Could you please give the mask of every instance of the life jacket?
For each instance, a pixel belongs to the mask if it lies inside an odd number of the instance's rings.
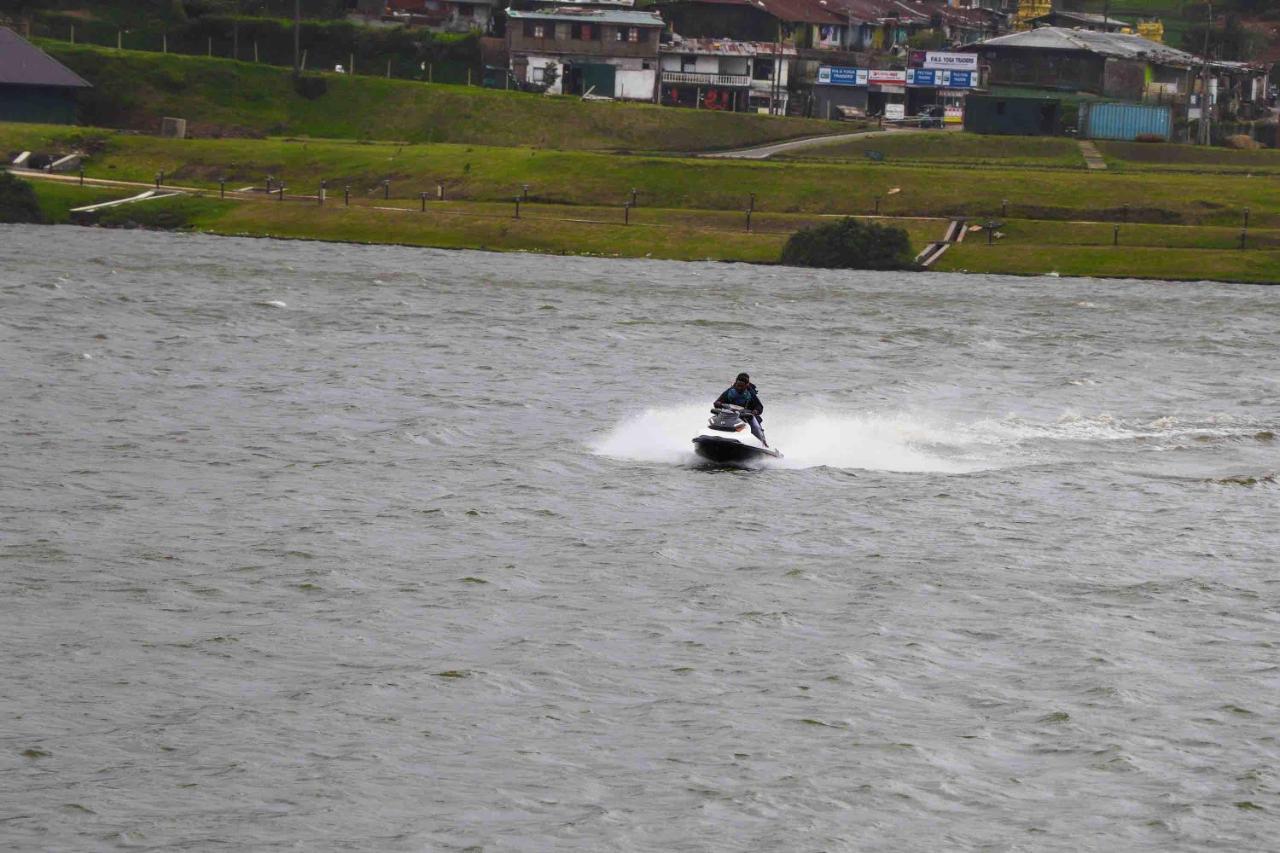
[[[748,407],[753,403],[756,397],[756,389],[752,383],[745,391],[739,392],[732,386],[725,392],[723,396],[726,402],[739,406]]]

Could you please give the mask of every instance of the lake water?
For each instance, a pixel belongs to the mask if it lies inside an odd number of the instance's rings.
[[[77,229],[0,226],[0,848],[14,850],[705,851],[1273,850],[1280,827],[1280,368],[1280,290],[1238,285],[863,273],[417,250]],[[754,374],[783,463],[757,471],[700,468],[688,452],[710,403],[740,369]]]

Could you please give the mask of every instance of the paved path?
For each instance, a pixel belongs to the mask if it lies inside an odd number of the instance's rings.
[[[706,153],[697,156],[709,158],[765,159],[782,152],[843,142],[908,133],[935,132],[940,131],[920,128],[896,128],[891,129],[805,138],[744,149]]]
[[[1089,170],[1106,170],[1107,166],[1105,161],[1095,145],[1092,141],[1084,140],[1078,140],[1078,145]]]

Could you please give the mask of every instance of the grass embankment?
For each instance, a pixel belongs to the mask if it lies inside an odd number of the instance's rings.
[[[576,97],[553,97],[464,86],[433,84],[357,75],[323,74],[324,92],[311,99],[299,93],[289,69],[232,60],[117,50],[40,40],[40,46],[96,86],[84,96],[84,122],[98,125],[157,132],[162,116],[186,117],[192,136],[304,135],[313,137],[459,143],[583,150],[689,151],[729,149],[844,130],[837,122],[692,110],[624,102],[585,102]]]
[[[403,201],[379,202],[359,201],[347,208],[339,197],[321,208],[314,199],[289,198],[282,202],[270,197],[223,199],[210,196],[162,199],[107,209],[94,216],[99,224],[117,227],[154,227],[222,234],[436,247],[689,260],[726,260],[762,263],[776,262],[787,238],[798,229],[830,220],[824,217],[781,214],[753,214],[749,233],[744,213],[708,210],[678,210],[638,207],[626,213],[620,208],[522,203],[518,220],[512,203],[476,202],[430,202],[425,213],[416,205]],[[82,187],[37,179],[33,183],[42,202],[69,207],[132,196],[134,189]],[[946,223],[938,220],[892,220],[907,233],[918,249],[941,234]],[[52,221],[68,222],[65,214]]]
[[[1100,141],[1096,144],[1110,168],[1128,171],[1157,171],[1230,172],[1273,176],[1280,175],[1280,150],[1272,149],[1242,150],[1203,146]]]
[[[885,164],[942,166],[960,168],[981,167],[1005,169],[1012,167],[1086,169],[1085,163],[1076,140],[1064,138],[979,135],[965,132],[927,132],[873,137],[814,146],[776,156],[796,160],[839,160],[862,161],[869,159],[869,152],[879,152]],[[1176,144],[1099,141],[1095,142],[1111,170],[1148,172],[1153,171],[1280,175],[1280,149],[1243,150]]]
[[[787,159],[804,160],[868,160],[874,151],[882,156],[885,164],[924,164],[966,166],[975,165],[1005,167],[1020,166],[1071,168],[1086,168],[1075,140],[1054,137],[987,136],[962,132],[922,132],[866,138],[813,146],[777,156]]]
[[[880,213],[907,216],[1012,217],[1061,220],[1132,221],[1230,226],[1240,223],[1243,208],[1249,207],[1254,227],[1280,227],[1280,198],[1269,181],[1238,175],[1088,173],[1083,170],[1015,170],[853,163],[825,163],[687,159],[452,145],[397,145],[285,140],[169,140],[85,129],[0,124],[0,151],[85,149],[93,152],[86,169],[91,177],[151,182],[162,169],[168,183],[212,187],[225,174],[229,187],[265,184],[266,175],[284,179],[293,193],[314,193],[323,178],[334,192],[349,184],[356,198],[381,196],[380,181],[390,179],[392,196],[411,200],[445,182],[449,199],[506,202],[528,184],[533,200],[563,204],[617,206],[637,188],[642,207],[743,211],[749,193],[756,193],[756,207],[761,213],[869,214],[880,196]]]

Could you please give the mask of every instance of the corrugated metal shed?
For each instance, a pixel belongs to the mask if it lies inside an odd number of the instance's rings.
[[[0,27],[0,84],[24,86],[47,86],[79,89],[92,88],[90,84],[53,58],[8,28]]]
[[[1140,136],[1156,135],[1167,141],[1171,139],[1173,129],[1171,108],[1167,106],[1106,102],[1093,102],[1081,104],[1079,120],[1079,133],[1083,138],[1134,141]]]

